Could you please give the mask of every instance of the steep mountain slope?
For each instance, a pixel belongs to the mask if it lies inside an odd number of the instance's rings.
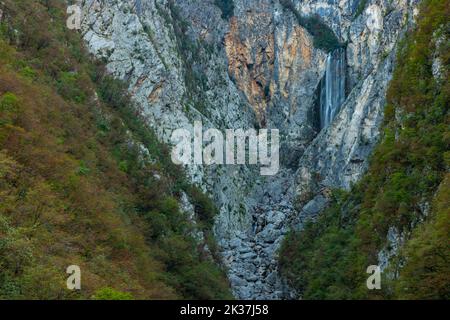
[[[281,134],[281,171],[273,177],[263,178],[250,166],[187,166],[191,179],[212,195],[220,211],[215,223],[215,231],[235,296],[243,298],[281,298],[295,295],[278,274],[277,251],[285,235],[291,227],[298,228],[325,208],[330,199],[330,190],[334,188],[348,188],[362,177],[368,166],[367,159],[377,142],[385,103],[385,95],[394,67],[396,46],[403,32],[414,23],[418,1],[359,0],[337,1],[273,1],[235,0],[231,1],[161,0],[104,2],[91,0],[83,2],[84,16],[82,34],[91,52],[105,60],[109,71],[129,84],[128,89],[149,125],[155,129],[160,140],[168,142],[172,131],[181,127],[192,130],[193,120],[201,120],[206,128],[213,127],[223,130],[230,128],[277,128]],[[324,112],[335,117],[322,121]]]
[[[207,299],[230,297],[228,284],[219,264],[210,230],[215,209],[208,198],[185,181],[182,169],[171,164],[167,146],[160,144],[135,111],[121,83],[109,77],[101,65],[88,57],[78,34],[66,28],[66,4],[61,1],[7,1],[0,2],[0,294],[0,298],[17,299],[77,299],[184,298]],[[81,266],[81,291],[69,291],[66,286],[66,268],[71,265]]]
[[[450,258],[448,244],[450,238],[449,141],[449,99],[450,90],[448,78],[449,54],[449,33],[450,3],[446,1],[427,0],[422,4],[417,25],[401,44],[398,51],[398,60],[393,79],[390,84],[385,108],[382,140],[375,150],[366,177],[348,192],[334,192],[331,207],[321,214],[315,223],[310,223],[302,231],[289,235],[280,253],[282,271],[302,297],[312,299],[393,298],[450,299]],[[365,271],[369,265],[379,265],[383,273],[381,290],[368,291],[364,280],[368,277]]]

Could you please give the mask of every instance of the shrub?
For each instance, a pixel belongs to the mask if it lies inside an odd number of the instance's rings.
[[[18,119],[20,107],[19,103],[19,99],[14,93],[8,92],[0,96],[0,125],[12,124]]]
[[[112,288],[108,287],[98,289],[92,297],[93,300],[132,300],[133,296],[129,293],[125,292],[121,292]]]
[[[234,4],[233,0],[215,0],[215,4],[219,7],[222,13],[222,15],[221,15],[224,20],[228,20],[230,17],[234,15]]]
[[[1,5],[6,14],[2,24],[7,31],[0,41],[0,186],[0,298],[13,299],[74,299],[95,298],[102,299],[145,298],[149,299],[184,298],[197,299],[200,292],[185,289],[188,270],[181,266],[195,268],[205,262],[205,251],[198,248],[202,245],[192,238],[193,225],[179,209],[177,197],[182,190],[189,188],[182,169],[171,162],[168,147],[160,142],[128,98],[126,85],[106,74],[105,66],[92,60],[82,46],[80,35],[65,28],[65,5],[62,1],[16,0],[4,0]],[[221,279],[208,279],[212,299],[227,290],[225,273],[212,262],[207,264],[207,272]],[[83,269],[83,290],[75,292],[67,291],[65,267],[75,263]],[[150,151],[150,161],[144,161],[140,148],[141,143]],[[46,31],[33,39],[33,31],[30,26]],[[191,281],[200,283],[203,279],[199,272]],[[28,81],[35,75],[35,81]]]
[[[214,218],[218,213],[217,208],[209,197],[202,192],[196,187],[191,187],[188,192],[189,196],[193,203],[196,212],[200,220],[205,223],[208,228],[212,226],[214,222]]]

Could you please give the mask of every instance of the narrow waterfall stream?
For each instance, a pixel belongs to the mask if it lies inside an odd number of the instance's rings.
[[[320,124],[322,129],[328,126],[333,120],[340,110],[340,108],[345,99],[346,69],[346,64],[345,49],[340,48],[329,53],[327,58],[325,75],[321,81],[320,96]]]

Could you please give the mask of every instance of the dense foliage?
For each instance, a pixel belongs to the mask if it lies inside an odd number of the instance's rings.
[[[79,299],[184,298],[199,299],[230,298],[230,293],[224,273],[202,247],[207,244],[213,257],[217,259],[210,231],[215,209],[208,197],[184,181],[182,169],[172,164],[167,147],[158,142],[127,96],[124,84],[108,76],[101,64],[92,60],[85,52],[79,35],[65,27],[65,3],[58,0],[4,0],[0,5],[3,15],[0,30],[0,298],[21,299]],[[194,204],[200,220],[198,226],[205,234],[208,243],[200,244],[193,237],[194,227],[179,207],[180,192],[185,192]],[[69,291],[66,287],[66,268],[73,264],[81,266],[82,291]],[[149,160],[141,151],[142,144],[150,151]]]
[[[295,16],[299,24],[303,27],[313,36],[313,40],[314,46],[327,52],[329,52],[342,46],[338,39],[334,33],[322,20],[319,16],[315,15],[309,16],[305,16],[301,15],[294,5],[291,0],[280,0],[280,2],[284,7],[292,12]]]
[[[448,22],[450,17],[450,1],[427,0],[423,3],[417,26],[407,34],[399,48],[396,69],[388,91],[383,137],[373,154],[368,175],[349,192],[335,192],[331,207],[324,212],[316,222],[307,224],[303,231],[290,233],[282,248],[280,262],[282,271],[304,299],[367,298],[450,299],[450,252],[449,248],[450,230],[450,129],[449,105],[450,87],[448,72],[450,55]],[[382,289],[370,291],[366,288],[367,266],[378,264],[378,252],[388,244],[386,239],[389,229],[395,230],[404,237],[404,243],[397,255],[390,258],[389,267],[383,272]],[[432,71],[433,60],[438,55],[444,70],[442,80],[434,78]]]

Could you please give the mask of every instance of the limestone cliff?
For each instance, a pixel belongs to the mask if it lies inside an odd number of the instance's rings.
[[[280,129],[282,168],[275,177],[262,178],[254,168],[243,166],[187,166],[191,179],[211,194],[220,210],[215,229],[234,294],[240,298],[287,298],[295,296],[278,275],[276,253],[288,229],[317,214],[327,204],[327,189],[332,188],[347,188],[362,175],[367,167],[367,159],[377,139],[387,87],[395,62],[395,47],[406,25],[414,21],[416,0],[316,0],[292,1],[293,8],[289,9],[277,0],[234,0],[234,11],[231,18],[225,20],[215,0],[132,0],[106,1],[84,0],[83,36],[90,51],[106,61],[109,71],[115,76],[128,82],[130,92],[148,122],[162,140],[168,142],[172,131],[180,127],[191,128],[194,120],[201,120],[205,126],[221,129],[265,127]],[[344,45],[345,73],[338,76],[345,77],[345,98],[339,112],[327,127],[321,129],[319,101],[329,53],[315,47],[313,37],[298,19],[299,14],[307,16],[319,16]]]

